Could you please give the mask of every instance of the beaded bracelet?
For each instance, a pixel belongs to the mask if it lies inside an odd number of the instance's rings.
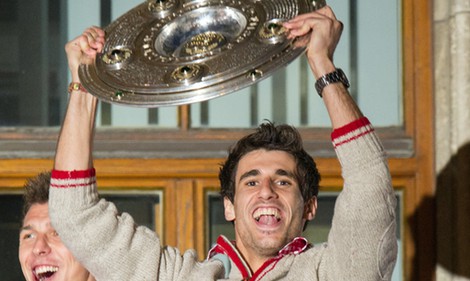
[[[81,83],[77,82],[72,82],[69,84],[68,91],[69,94],[73,92],[71,91],[79,91],[84,92],[86,93],[87,91],[82,85]]]

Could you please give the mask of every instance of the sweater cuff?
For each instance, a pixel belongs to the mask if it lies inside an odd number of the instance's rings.
[[[83,178],[94,177],[95,175],[95,168],[91,168],[87,170],[78,170],[68,171],[56,170],[52,170],[51,174],[51,178],[60,179],[78,179]]]
[[[365,117],[362,117],[352,122],[334,130],[331,134],[332,141],[335,148],[341,145],[352,141],[357,138],[369,133],[373,132],[374,130],[369,120]]]
[[[342,167],[342,171],[344,176],[348,175],[354,177],[365,168],[369,169],[373,163],[378,163],[376,161],[385,162],[386,155],[381,143],[373,127],[367,118],[363,117],[335,130],[332,133],[332,141],[339,161]],[[381,168],[381,165],[375,165],[376,168]]]
[[[58,188],[70,188],[88,186],[95,183],[95,168],[91,168],[87,170],[60,171],[62,170],[52,170],[51,175],[51,187]]]

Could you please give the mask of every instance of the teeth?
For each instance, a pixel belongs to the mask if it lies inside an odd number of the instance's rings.
[[[37,275],[49,272],[51,272],[53,273],[58,271],[58,267],[52,266],[40,266],[35,269],[35,274]]]
[[[276,219],[280,220],[280,215],[277,208],[260,208],[256,210],[253,216],[255,220],[259,221],[259,220],[262,215],[266,215],[275,216],[276,218]]]

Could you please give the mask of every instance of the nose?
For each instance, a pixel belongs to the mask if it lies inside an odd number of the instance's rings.
[[[33,250],[33,253],[38,256],[46,255],[50,253],[51,249],[48,243],[47,238],[43,235],[39,235],[35,242]]]
[[[264,179],[261,184],[259,192],[259,197],[266,200],[267,200],[279,197],[278,196],[278,194],[276,192],[274,183],[270,180],[272,179]]]

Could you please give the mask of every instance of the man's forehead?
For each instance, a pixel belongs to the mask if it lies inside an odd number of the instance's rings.
[[[293,156],[287,152],[278,150],[269,151],[261,149],[262,150],[258,150],[252,151],[244,155],[239,161],[237,168],[237,173],[238,175],[249,172],[252,174],[256,173],[250,171],[255,170],[259,172],[257,173],[262,173],[262,170],[269,169],[273,172],[278,170],[282,170],[289,171],[295,169],[295,160]]]
[[[32,231],[43,232],[47,232],[54,229],[51,224],[49,220],[50,219],[41,219],[36,218],[26,221],[27,220],[24,221],[22,227],[20,228],[20,232],[23,231]]]
[[[23,220],[23,224],[21,230],[29,230],[39,228],[51,228],[50,218],[49,217],[47,204],[33,204],[28,211],[25,216]]]

